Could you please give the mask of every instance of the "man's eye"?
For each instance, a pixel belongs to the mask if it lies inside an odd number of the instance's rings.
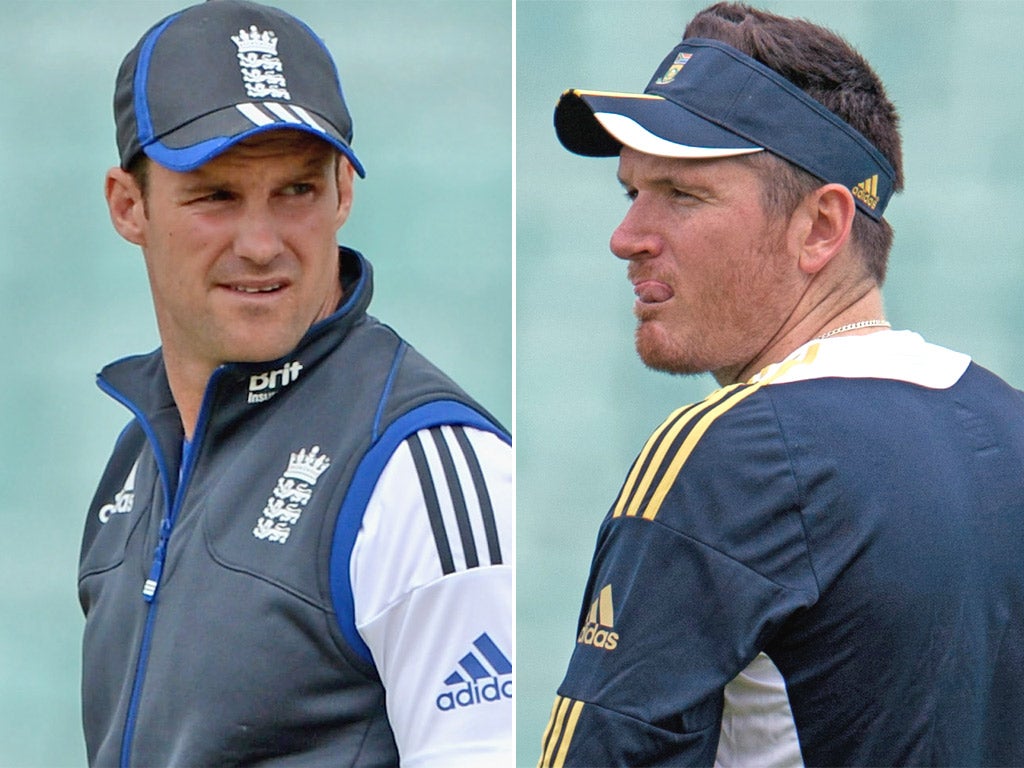
[[[226,190],[215,190],[197,198],[197,202],[222,202],[231,200],[233,197],[232,193]]]
[[[637,191],[635,190],[625,189],[623,193],[626,199],[632,202],[636,199],[637,195]]]
[[[313,184],[309,183],[297,183],[285,187],[283,191],[285,195],[292,196],[301,196],[313,192],[315,188]]]
[[[683,202],[691,202],[698,199],[692,193],[678,189],[671,189],[671,197],[676,200]]]

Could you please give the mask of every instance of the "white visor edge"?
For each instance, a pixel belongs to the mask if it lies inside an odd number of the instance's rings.
[[[595,112],[594,116],[608,133],[622,144],[643,153],[661,157],[699,159],[721,158],[744,155],[764,151],[763,148],[718,148],[698,147],[675,143],[662,138],[652,133],[631,118],[615,113]]]

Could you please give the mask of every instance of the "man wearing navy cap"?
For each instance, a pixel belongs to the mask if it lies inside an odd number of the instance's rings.
[[[640,94],[568,90],[556,105],[555,128],[562,145],[576,154],[618,158],[618,177],[632,203],[610,241],[613,254],[625,261],[635,293],[636,348],[647,366],[675,373],[711,372],[722,387],[705,400],[673,412],[642,447],[602,525],[580,613],[575,649],[542,740],[540,766],[731,765],[1024,765],[1024,618],[1019,609],[1024,580],[1024,395],[961,354],[929,344],[912,332],[891,330],[883,313],[881,287],[893,234],[882,213],[903,182],[897,114],[876,74],[846,42],[822,28],[729,2],[699,12]]]
[[[352,124],[332,58],[321,40],[301,21],[280,10],[240,0],[216,0],[185,9],[155,24],[125,58],[117,79],[114,103],[120,164],[106,174],[106,198],[115,230],[144,252],[162,348],[106,366],[98,384],[134,416],[118,440],[87,517],[80,561],[79,594],[86,617],[83,657],[83,717],[90,765],[193,766],[251,765],[440,766],[507,764],[511,761],[514,549],[510,436],[487,411],[367,310],[373,293],[370,262],[335,240],[352,206],[354,177],[365,173],[352,148]]]

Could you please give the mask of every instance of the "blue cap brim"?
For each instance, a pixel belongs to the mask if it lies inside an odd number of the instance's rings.
[[[168,169],[181,172],[194,170],[243,140],[268,131],[286,129],[303,131],[324,140],[344,154],[360,177],[365,178],[365,170],[353,151],[343,139],[336,135],[327,121],[293,105],[274,102],[250,102],[236,105],[208,115],[143,146],[143,150],[146,155]],[[195,137],[214,136],[195,142]]]

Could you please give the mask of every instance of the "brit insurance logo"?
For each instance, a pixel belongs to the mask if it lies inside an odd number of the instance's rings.
[[[296,381],[304,366],[298,361],[294,361],[286,364],[281,368],[252,375],[249,379],[248,396],[248,404],[264,402],[272,398],[283,387]]]
[[[473,649],[460,659],[457,668],[443,681],[448,688],[436,697],[436,707],[442,711],[450,711],[467,707],[497,702],[512,698],[512,663],[485,632],[473,641]]]

